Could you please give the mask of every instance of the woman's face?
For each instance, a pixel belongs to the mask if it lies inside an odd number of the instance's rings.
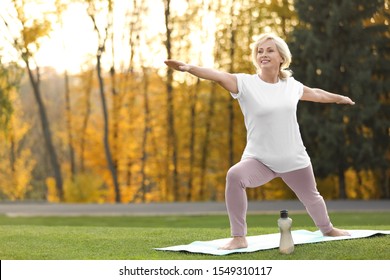
[[[281,65],[283,61],[283,59],[280,54],[275,43],[273,39],[268,39],[263,43],[258,46],[257,58],[257,62],[261,69],[270,69],[270,68],[279,70]]]

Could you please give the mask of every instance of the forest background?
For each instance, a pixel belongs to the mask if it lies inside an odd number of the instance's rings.
[[[246,132],[239,106],[226,91],[214,83],[168,69],[163,64],[164,59],[172,58],[231,72],[256,73],[250,57],[250,46],[261,32],[275,32],[287,41],[293,54],[292,70],[296,79],[307,85],[346,95],[357,103],[353,106],[299,102],[298,117],[304,142],[312,160],[320,192],[326,199],[369,199],[390,198],[389,138],[390,134],[390,6],[388,0],[120,0],[54,0],[50,1],[4,0],[0,6],[0,201],[32,200],[56,202],[151,202],[224,200],[225,175],[230,166],[239,161],[246,141]],[[296,196],[277,178],[261,188],[248,190],[248,199],[290,199]],[[79,56],[72,55],[70,46],[83,51],[88,44],[92,50]],[[76,28],[70,36],[65,32],[72,23]]]

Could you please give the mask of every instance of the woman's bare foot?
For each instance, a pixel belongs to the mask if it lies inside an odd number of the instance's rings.
[[[248,246],[247,240],[246,240],[245,236],[237,236],[233,237],[231,241],[230,241],[225,245],[219,248],[221,250],[231,250],[243,248],[247,248]]]
[[[329,232],[325,233],[324,236],[336,237],[339,236],[350,236],[350,233],[344,230],[339,229],[335,228],[334,228]]]

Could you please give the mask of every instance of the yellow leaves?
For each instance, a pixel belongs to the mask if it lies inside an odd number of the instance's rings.
[[[331,175],[327,177],[322,179],[320,178],[316,178],[317,183],[317,187],[319,191],[324,198],[325,199],[336,199],[339,197],[338,184],[338,177],[335,175]]]
[[[44,5],[38,1],[12,1],[13,7],[15,12],[13,18],[6,20],[6,25],[11,26],[12,21],[12,28],[19,27],[19,35],[14,38],[14,47],[21,51],[24,60],[29,59],[40,47],[40,39],[48,35],[52,29],[51,23],[49,16],[51,12],[47,10],[47,5]]]
[[[60,201],[59,198],[57,191],[55,179],[53,177],[49,177],[44,181],[46,182],[47,192],[47,201],[50,202],[58,202]]]
[[[81,173],[76,175],[74,179],[68,178],[65,183],[64,190],[65,202],[74,203],[102,203],[106,202],[107,196],[107,191],[101,178],[95,174]]]
[[[376,179],[373,171],[360,171],[358,172],[350,167],[345,173],[346,188],[347,196],[352,199],[370,199],[375,198],[379,196]],[[323,179],[317,178],[317,184],[318,189],[322,196],[326,199],[337,199],[339,196],[339,178],[335,175],[331,175]]]
[[[32,172],[37,162],[32,157],[30,149],[23,146],[22,143],[25,136],[28,132],[30,128],[28,124],[21,121],[20,117],[21,113],[20,110],[20,105],[13,95],[11,99],[15,108],[15,112],[12,116],[5,133],[0,134],[0,158],[2,159],[0,162],[0,193],[2,193],[10,200],[22,200],[25,198],[26,194],[31,188]]]
[[[22,199],[30,188],[30,184],[32,177],[32,171],[36,164],[36,162],[31,156],[31,151],[28,149],[24,149],[19,155],[15,162],[15,182],[14,197],[18,199]]]
[[[37,51],[38,50],[40,46],[39,39],[48,35],[51,30],[51,24],[48,20],[44,19],[33,19],[30,25],[28,26],[24,26],[22,32],[22,36],[24,44],[24,47],[28,49],[29,53],[33,53]]]
[[[351,168],[346,171],[346,185],[348,197],[354,199],[362,199],[379,198],[378,188],[376,186],[376,182],[374,174],[371,170],[367,171],[363,171],[357,172]]]
[[[0,191],[8,197],[11,201],[20,200],[24,199],[26,194],[31,188],[30,184],[32,177],[32,171],[36,164],[35,160],[31,159],[31,152],[28,150],[23,150],[19,156],[16,159],[12,166],[7,165],[8,162],[4,160],[1,161],[0,166]]]

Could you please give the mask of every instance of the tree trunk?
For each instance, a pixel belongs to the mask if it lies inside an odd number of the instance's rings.
[[[15,142],[15,136],[14,131],[15,129],[13,125],[12,126],[12,127],[9,133],[10,133],[10,166],[13,177],[14,175],[16,170],[15,166],[16,162],[16,154],[17,154]],[[11,121],[12,123],[12,120]]]
[[[190,135],[190,160],[189,164],[190,164],[189,176],[187,194],[186,198],[187,202],[192,200],[193,180],[194,175],[195,155],[195,146],[196,124],[196,107],[199,89],[200,81],[200,79],[197,79],[197,82],[194,91],[190,93],[190,126],[191,130]],[[199,187],[202,188],[202,186]]]
[[[119,155],[120,152],[118,143],[119,141],[119,119],[121,103],[120,97],[118,93],[117,87],[115,65],[115,48],[114,31],[112,31],[110,35],[111,43],[112,65],[110,69],[111,89],[113,109],[112,112],[112,119],[113,123],[112,127],[113,131],[112,146],[113,150],[112,154],[113,168],[113,172],[115,172],[115,177],[117,181],[116,184],[119,185],[115,187],[116,192],[120,192],[120,186],[118,177]],[[121,201],[116,201],[119,202]]]
[[[39,82],[40,84],[39,75],[39,68],[37,68],[37,78],[35,78],[30,67],[28,60],[25,61],[27,68],[30,81],[33,88],[33,92],[38,105],[39,112],[43,134],[47,150],[49,154],[50,160],[53,170],[56,184],[57,194],[61,202],[64,198],[63,187],[63,182],[60,164],[59,164],[57,156],[52,139],[52,137],[48,118],[47,117],[46,109],[41,96],[40,87]]]
[[[171,186],[174,201],[178,201],[180,197],[178,174],[177,146],[177,140],[175,128],[174,113],[174,107],[173,88],[172,84],[173,80],[173,70],[170,68],[168,68],[167,73],[166,89],[167,95],[167,170],[168,172],[167,177],[170,178],[169,173],[171,169],[170,166],[172,161],[173,176],[172,181],[172,188]],[[170,0],[167,0],[164,2],[165,6],[165,14],[166,36],[165,44],[167,53],[167,58],[170,59],[171,57],[171,40],[172,26],[170,11]],[[168,180],[168,190],[169,188],[170,180]]]
[[[234,153],[234,124],[235,116],[234,112],[233,99],[229,97],[228,105],[229,123],[229,166],[233,166],[235,162]],[[230,73],[234,73],[234,63],[236,39],[236,21],[237,21],[236,17],[232,16],[230,27],[231,34],[230,35],[230,67],[229,71]],[[231,14],[233,15],[234,13],[234,2],[233,0],[231,7]]]
[[[342,199],[347,199],[346,189],[345,176],[345,169],[343,160],[341,158],[341,162],[339,164],[338,174],[339,188],[339,198]]]
[[[211,87],[211,91],[210,93],[208,110],[206,118],[206,125],[205,123],[206,129],[203,144],[203,146],[201,160],[200,188],[199,197],[202,201],[204,198],[204,189],[206,188],[205,184],[206,180],[207,166],[207,161],[209,154],[209,141],[211,133],[211,126],[214,114],[215,101],[216,93],[215,94],[216,88],[216,83],[212,83]]]
[[[111,84],[112,103],[113,105],[112,116],[112,120],[113,124],[112,127],[113,131],[112,136],[112,162],[113,166],[112,168],[112,172],[115,172],[115,177],[117,181],[116,184],[119,185],[115,187],[115,191],[120,193],[120,186],[118,178],[119,155],[119,149],[118,145],[119,139],[119,122],[120,104],[119,97],[116,88],[115,69],[113,64],[110,70]],[[121,202],[117,200],[118,198],[116,198],[116,202]]]
[[[86,132],[87,134],[87,129],[91,112],[91,102],[90,97],[92,89],[93,78],[93,74],[94,74],[92,70],[89,70],[87,74],[85,88],[83,86],[83,90],[85,90],[85,105],[86,111],[83,119],[83,123],[81,132],[80,155],[80,170],[85,173],[85,165],[84,161],[85,157],[85,145],[87,137]]]
[[[72,180],[74,179],[76,172],[76,168],[73,144],[72,125],[72,115],[71,108],[70,95],[69,76],[67,71],[65,70],[64,74],[65,90],[65,100],[66,120],[66,124],[68,140],[68,144],[70,160],[71,168],[71,176]]]
[[[134,66],[135,48],[137,42],[138,44],[139,34],[134,30],[138,30],[138,25],[140,22],[141,9],[140,11],[137,0],[133,0],[133,8],[132,12],[126,12],[126,17],[129,17],[129,39],[130,55],[128,69],[126,70],[124,79],[122,79],[122,91],[126,92],[128,87],[133,83]],[[131,189],[132,180],[133,176],[132,172],[133,162],[131,155],[127,152],[126,161],[126,175],[125,184],[127,188]],[[133,99],[133,95],[131,92],[128,96],[127,104],[128,102],[128,115],[129,119],[132,119],[131,115],[133,107],[134,100]],[[135,194],[129,202],[130,203],[137,199],[137,194]],[[130,135],[132,134],[130,127],[129,131]]]
[[[382,167],[381,170],[381,179],[382,179],[379,184],[381,185],[381,198],[386,199],[390,199],[390,174],[389,170],[385,167]]]
[[[143,75],[144,79],[143,80],[143,86],[144,108],[144,127],[142,145],[142,153],[141,172],[140,170],[141,175],[141,179],[142,201],[146,203],[146,196],[148,184],[147,183],[145,170],[146,166],[147,158],[147,149],[148,137],[150,129],[150,114],[149,101],[148,90],[149,82],[147,70],[144,67]]]
[[[109,123],[108,112],[105,95],[104,88],[104,82],[101,71],[101,55],[102,51],[100,47],[97,56],[97,72],[99,84],[100,94],[102,106],[103,115],[104,119],[104,147],[107,163],[108,168],[110,172],[114,186],[115,194],[115,202],[120,203],[121,201],[121,193],[120,188],[118,183],[117,174],[113,161],[110,147],[109,138]]]

